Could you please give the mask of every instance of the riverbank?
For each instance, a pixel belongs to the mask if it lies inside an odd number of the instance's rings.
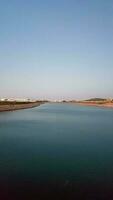
[[[101,103],[97,102],[99,103],[95,102],[76,102],[71,104],[75,104],[83,106],[93,106],[98,107],[109,108],[113,108],[113,103],[106,103],[108,102],[104,103]]]
[[[31,108],[39,106],[45,102],[36,102],[22,103],[8,103],[10,102],[4,104],[0,104],[0,112],[8,111],[12,111],[16,110],[25,109]]]

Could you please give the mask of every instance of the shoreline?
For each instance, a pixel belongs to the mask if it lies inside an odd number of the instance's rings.
[[[44,102],[30,102],[28,103],[12,103],[0,104],[0,112],[14,111],[23,109],[27,109],[40,106],[42,104],[44,104]],[[106,103],[101,103],[95,102],[97,103],[93,102],[60,102],[63,103],[70,103],[74,105],[87,106],[99,107],[104,108],[112,108],[113,110],[113,103],[108,103],[110,102]]]
[[[32,103],[31,101],[30,103],[26,103],[16,104],[17,103],[13,104],[4,104],[6,105],[2,104],[0,106],[0,112],[13,111],[24,109],[27,109],[39,106],[44,103],[40,102],[34,102]]]
[[[74,102],[71,104],[75,104],[83,106],[88,106],[99,107],[108,108],[112,108],[113,110],[113,103],[103,103],[99,104],[99,103],[85,102]]]

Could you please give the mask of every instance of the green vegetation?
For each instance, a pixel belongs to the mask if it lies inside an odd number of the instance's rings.
[[[89,99],[84,101],[107,101],[107,99],[101,98],[93,98]]]
[[[25,101],[27,102],[23,101],[24,102],[20,101],[22,102],[16,101],[9,101],[5,100],[7,101],[0,101],[0,105],[18,105],[27,104],[40,103],[40,104],[48,102],[48,101],[45,100],[45,101],[38,100],[33,102],[31,101]]]
[[[28,104],[33,102],[22,102],[10,101],[0,101],[0,105],[15,105]]]

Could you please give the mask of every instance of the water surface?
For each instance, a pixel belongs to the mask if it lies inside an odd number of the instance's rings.
[[[107,196],[112,195],[113,181],[113,109],[92,107],[67,104],[51,104],[44,104],[39,107],[31,109],[0,113],[0,179],[1,193],[2,195],[11,196],[18,194],[18,198],[22,198],[21,195],[31,195],[31,197],[38,195],[46,194],[53,195],[54,199],[58,195],[74,195],[76,194],[81,197],[86,196],[86,199],[97,198],[95,199]]]

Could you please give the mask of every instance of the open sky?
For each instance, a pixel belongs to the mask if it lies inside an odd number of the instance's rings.
[[[84,99],[92,97],[113,97],[113,0],[9,0],[0,0],[0,97],[18,97],[54,99]]]

